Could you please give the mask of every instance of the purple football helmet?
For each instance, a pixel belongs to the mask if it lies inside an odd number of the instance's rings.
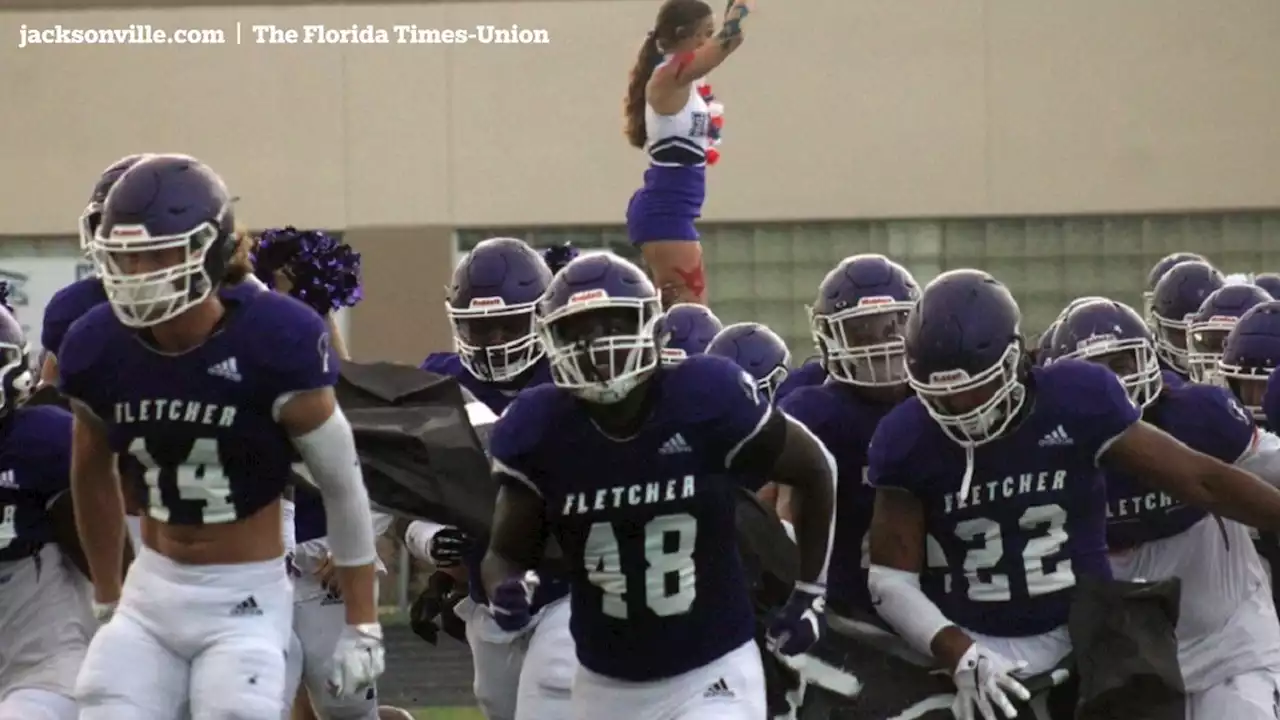
[[[1262,273],[1254,276],[1252,280],[1253,284],[1265,290],[1274,298],[1280,297],[1280,273]]]
[[[33,373],[27,340],[21,324],[7,307],[0,306],[0,417],[6,415],[23,402],[34,388],[36,379]]]
[[[962,269],[944,272],[927,285],[905,328],[906,369],[909,383],[930,414],[952,440],[969,449],[997,439],[1009,427],[1025,401],[1023,343],[1020,332],[1020,308],[1007,288],[984,271]],[[992,386],[992,394],[971,405],[959,403],[956,396]]]
[[[722,323],[711,310],[702,305],[691,303],[676,303],[667,308],[664,322],[667,339],[661,353],[661,357],[663,365],[674,365],[691,356],[702,354],[709,344],[723,327]]]
[[[236,249],[233,199],[222,179],[208,166],[187,155],[152,155],[142,159],[122,175],[105,199],[100,225],[90,245],[90,254],[101,276],[105,292],[117,317],[127,326],[137,328],[152,326],[172,319],[209,297],[217,288]]]
[[[1241,403],[1250,410],[1257,421],[1266,421],[1264,402],[1268,380],[1280,363],[1280,301],[1273,300],[1254,305],[1239,318],[1227,336],[1218,368],[1219,375]]]
[[[1079,359],[1106,365],[1118,375],[1135,404],[1145,408],[1157,399],[1163,386],[1161,368],[1156,354],[1154,338],[1142,317],[1132,308],[1120,302],[1103,299],[1077,305],[1062,319],[1054,337],[1054,347],[1051,353],[1055,359]]]
[[[150,155],[144,154],[136,154],[121,158],[106,168],[95,183],[86,206],[79,220],[79,231],[81,251],[87,254],[101,220],[103,206],[110,191],[125,172]]]
[[[1196,253],[1188,252],[1174,252],[1162,258],[1154,264],[1148,274],[1143,294],[1143,317],[1151,327],[1153,334],[1157,331],[1152,316],[1155,289],[1159,281],[1173,267],[1184,262],[1200,262],[1211,264],[1206,258]]]
[[[718,355],[732,360],[756,380],[758,388],[772,403],[779,387],[788,374],[790,363],[790,352],[782,338],[764,324],[751,322],[731,324],[719,332],[706,349],[707,354]]]
[[[1206,383],[1214,381],[1227,336],[1241,316],[1254,306],[1275,299],[1262,288],[1251,284],[1236,284],[1225,286],[1213,292],[1205,299],[1198,311],[1189,318],[1187,334],[1189,377],[1192,381]]]
[[[490,238],[479,243],[456,268],[447,295],[446,310],[451,323],[456,351],[464,368],[481,382],[504,383],[514,380],[544,357],[544,352],[537,335],[537,304],[550,284],[552,274],[542,257],[525,242],[515,238]]]
[[[1199,309],[1209,295],[1225,285],[1225,277],[1216,269],[1203,261],[1185,261],[1177,264],[1167,271],[1156,285],[1153,297],[1151,314],[1152,328],[1159,357],[1174,369],[1185,374],[1189,373],[1187,341],[1188,321]]]
[[[809,309],[811,331],[829,376],[840,382],[859,386],[880,387],[900,385],[906,382],[904,336],[907,317],[920,298],[920,289],[914,278],[905,268],[882,255],[862,254],[846,258],[827,274],[819,286],[816,300]]]
[[[657,370],[665,334],[660,298],[653,284],[640,268],[619,256],[605,253],[581,256],[569,262],[553,279],[540,304],[539,334],[545,349],[554,383],[583,400],[600,404],[617,404],[640,386]]]

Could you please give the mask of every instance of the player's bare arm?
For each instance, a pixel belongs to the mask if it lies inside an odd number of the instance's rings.
[[[88,567],[94,588],[94,600],[100,603],[113,603],[119,600],[122,586],[122,569],[121,560],[125,544],[125,514],[114,454],[109,445],[106,429],[101,420],[81,403],[73,402],[74,421],[70,485],[74,507],[82,511],[75,513],[80,545],[84,548]]]
[[[378,618],[375,596],[375,568],[376,552],[372,517],[350,424],[337,406],[332,388],[322,388],[292,395],[282,406],[277,420],[290,436],[307,466],[324,501],[331,551],[349,625],[376,623]]]
[[[1103,462],[1141,478],[1152,486],[1189,505],[1200,507],[1213,513],[1261,529],[1280,529],[1280,491],[1243,470],[1191,449],[1163,431],[1145,422],[1139,422],[1120,435],[1100,456]]]
[[[769,477],[780,485],[790,489],[789,498],[790,515],[795,525],[797,543],[800,553],[800,579],[805,582],[815,582],[825,568],[829,547],[834,501],[834,480],[827,454],[817,439],[796,421],[778,411],[770,423],[782,420],[779,431],[782,435],[782,446],[774,461]],[[767,443],[770,431],[767,427],[757,438]]]
[[[923,504],[911,492],[897,488],[879,488],[877,492],[870,529],[869,548],[871,566],[869,584],[876,609],[915,649],[930,654],[943,668],[954,668],[974,642],[963,630],[949,622],[919,588],[919,574],[924,565],[926,525]]]
[[[502,483],[496,500],[489,545],[481,565],[481,580],[487,593],[492,594],[498,584],[535,567],[542,555],[545,539],[545,506],[542,498],[532,489],[513,479]]]
[[[52,352],[47,352],[41,365],[41,369],[39,381],[39,385],[56,385],[58,381],[59,371],[57,360],[55,356]]]

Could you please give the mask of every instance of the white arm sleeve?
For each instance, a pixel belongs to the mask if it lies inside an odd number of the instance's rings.
[[[1258,429],[1253,442],[1237,460],[1235,464],[1242,469],[1255,475],[1272,486],[1280,486],[1280,438],[1271,432]]]
[[[933,657],[931,645],[933,639],[941,630],[954,625],[922,591],[917,573],[872,564],[869,569],[869,588],[875,609],[882,619],[889,623],[912,648],[928,657]]]
[[[327,518],[327,536],[334,564],[340,568],[373,564],[377,558],[372,514],[351,427],[340,408],[335,407],[332,415],[318,428],[293,440],[322,498]]]

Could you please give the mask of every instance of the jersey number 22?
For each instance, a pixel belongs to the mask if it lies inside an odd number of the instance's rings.
[[[623,555],[612,522],[597,522],[592,525],[585,543],[584,562],[589,581],[601,589],[603,595],[602,612],[610,618],[627,619],[634,603],[630,603],[627,592],[628,578],[641,575],[644,589],[643,606],[657,616],[668,617],[688,612],[696,596],[696,570],[693,557],[697,529],[696,518],[686,513],[654,517],[643,526],[643,556]]]
[[[966,554],[963,568],[968,584],[967,597],[973,602],[1006,602],[1014,599],[1009,575],[992,571],[1000,564],[1006,553],[1004,541],[1006,537],[1027,538],[1020,558],[1010,563],[1025,574],[1027,593],[1032,598],[1071,588],[1075,585],[1075,576],[1070,558],[1050,559],[1062,551],[1069,539],[1066,531],[1067,513],[1060,505],[1049,504],[1029,508],[1020,516],[1017,530],[1003,531],[999,523],[987,518],[974,518],[960,522],[955,529],[956,536],[971,547]],[[949,567],[942,546],[931,536],[926,536],[929,566],[940,570]],[[949,593],[952,579],[948,573],[946,586]]]

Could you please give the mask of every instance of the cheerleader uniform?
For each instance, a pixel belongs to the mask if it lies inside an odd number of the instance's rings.
[[[650,158],[650,166],[645,172],[643,186],[633,194],[627,210],[628,231],[631,242],[636,245],[658,240],[674,240],[695,241],[700,238],[693,222],[700,216],[705,196],[705,178],[708,149],[711,145],[711,120],[707,104],[694,85],[690,84],[688,102],[674,115],[659,115],[649,104],[645,104],[646,150]]]

